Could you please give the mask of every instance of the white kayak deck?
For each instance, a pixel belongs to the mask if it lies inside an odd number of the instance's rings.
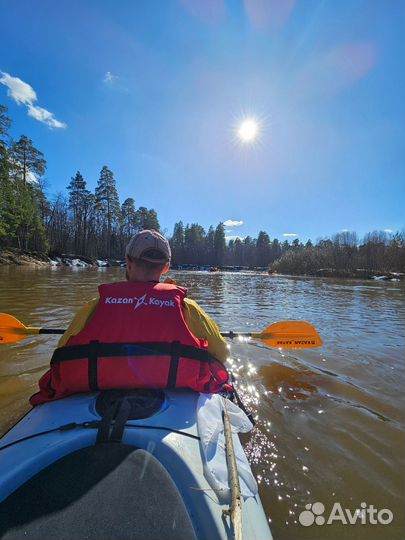
[[[187,391],[165,391],[165,399],[160,411],[147,418],[127,421],[122,442],[127,445],[146,450],[161,463],[175,483],[190,517],[197,538],[203,540],[232,539],[232,532],[229,526],[229,517],[223,517],[223,510],[228,509],[230,501],[229,494],[216,492],[208,481],[209,475],[203,463],[196,420],[198,393]],[[0,501],[2,501],[36,474],[61,458],[81,449],[95,444],[97,429],[90,424],[101,420],[95,408],[96,394],[79,394],[74,396],[36,407],[20,420],[0,441]],[[272,538],[259,496],[244,499],[242,520],[244,540],[268,540]],[[35,435],[50,430],[56,430],[42,435]],[[58,430],[62,426],[69,426],[64,430]],[[155,513],[159,520],[159,508]]]

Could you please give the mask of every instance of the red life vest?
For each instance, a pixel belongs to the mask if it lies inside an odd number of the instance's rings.
[[[184,319],[181,306],[187,292],[184,288],[169,284],[146,282],[119,282],[101,285],[99,289],[100,300],[91,319],[78,334],[70,337],[65,346],[56,349],[51,360],[50,370],[39,380],[40,392],[31,396],[30,403],[36,405],[77,393],[109,389],[155,388],[187,388],[200,392],[215,393],[220,391],[229,378],[224,366],[209,353],[207,342],[196,338],[189,329]]]

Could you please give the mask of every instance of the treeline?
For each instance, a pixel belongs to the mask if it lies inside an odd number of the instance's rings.
[[[365,235],[364,239],[360,241],[355,232],[342,232],[335,235],[330,239],[321,239],[314,246],[310,240],[304,245],[296,240],[292,243],[291,248],[285,251],[280,258],[271,265],[271,270],[279,273],[316,275],[320,270],[332,270],[341,275],[350,274],[354,275],[362,270],[372,273],[405,272],[405,232],[398,232],[392,235],[382,231],[375,231]]]
[[[321,239],[314,245],[310,240],[304,244],[295,238],[290,244],[287,240],[281,242],[276,238],[272,240],[265,231],[260,231],[257,238],[248,237],[232,239],[226,244],[223,224],[219,224],[216,228],[210,227],[207,233],[199,224],[185,225],[181,221],[175,225],[171,241],[174,262],[181,264],[193,264],[197,265],[263,267],[279,273],[316,275],[321,270],[332,270],[339,274],[356,274],[360,269],[370,272],[405,272],[405,233],[398,233],[391,235],[381,231],[377,231],[367,234],[361,242],[355,232],[344,232],[336,234],[330,239]]]
[[[12,140],[8,134],[11,124],[6,108],[0,105],[0,248],[13,247],[26,251],[54,254],[70,254],[95,258],[115,258],[122,259],[127,242],[132,235],[145,228],[161,229],[156,211],[145,207],[136,208],[134,198],[127,198],[121,205],[113,172],[106,166],[102,167],[94,194],[87,187],[87,183],[79,171],[71,178],[66,191],[49,200],[45,194],[44,176],[46,169],[46,161],[42,152],[36,148],[27,136],[22,135],[18,141]],[[361,269],[373,272],[405,272],[405,236],[403,232],[389,235],[384,232],[369,233],[361,242],[353,232],[342,232],[329,239],[323,239],[314,244],[310,241],[303,245],[298,239],[280,242],[277,238],[271,239],[266,231],[260,231],[257,237],[234,238],[227,242],[223,222],[206,230],[197,223],[185,225],[180,221],[175,224],[173,233],[170,239],[173,263],[194,265],[264,267],[276,272],[294,274],[315,274],[324,268],[351,274]]]
[[[102,167],[96,188],[93,194],[87,187],[86,181],[78,171],[67,186],[67,194],[60,193],[52,200],[48,200],[45,194],[44,176],[46,169],[46,161],[42,152],[38,150],[27,136],[22,135],[18,141],[13,140],[7,135],[12,124],[5,107],[0,105],[0,247],[16,247],[26,251],[34,251],[42,253],[70,253],[81,256],[108,258],[122,258],[126,243],[133,234],[145,228],[159,229],[160,225],[155,210],[144,207],[135,208],[134,198],[127,198],[121,205],[113,173],[106,165]]]
[[[224,224],[220,223],[215,229],[211,226],[206,232],[200,224],[183,225],[181,221],[175,224],[173,234],[170,240],[174,263],[183,264],[221,266],[226,265],[234,266],[267,267],[281,256],[290,246],[287,240],[281,244],[277,239],[270,241],[269,235],[265,231],[260,231],[257,239],[250,237],[231,239],[227,244]]]

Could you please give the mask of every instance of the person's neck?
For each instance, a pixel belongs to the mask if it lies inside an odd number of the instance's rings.
[[[158,279],[130,279],[129,282],[138,283],[158,283],[161,281]]]
[[[160,275],[134,274],[136,275],[130,275],[129,277],[129,281],[134,282],[159,282],[160,280]]]

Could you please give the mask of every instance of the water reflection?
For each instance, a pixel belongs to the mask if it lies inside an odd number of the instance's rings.
[[[285,396],[286,399],[292,400],[307,399],[313,393],[317,392],[317,387],[307,380],[316,374],[303,367],[299,369],[274,362],[269,366],[263,366],[259,373],[267,390],[266,396],[268,392],[281,396]]]

